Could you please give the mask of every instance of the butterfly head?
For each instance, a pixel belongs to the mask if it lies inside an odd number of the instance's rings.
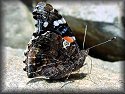
[[[36,16],[40,16],[44,19],[46,19],[49,13],[53,11],[53,7],[49,4],[44,2],[41,2],[37,4],[33,11],[33,15]]]

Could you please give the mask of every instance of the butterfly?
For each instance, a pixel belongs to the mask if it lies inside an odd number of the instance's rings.
[[[59,14],[57,10],[53,8],[53,6],[47,3],[43,2],[39,2],[35,7],[33,10],[32,15],[33,13],[33,17],[36,21],[36,25],[35,23],[36,30],[33,33],[31,38],[28,44],[24,53],[25,57],[25,59],[23,62],[26,66],[25,65],[24,71],[26,71],[29,78],[33,78],[39,76],[45,76],[46,78],[53,79],[60,79],[66,77],[67,77],[73,72],[78,70],[85,65],[84,64],[86,58],[88,54],[90,49],[99,45],[103,44],[103,43],[96,45],[85,50],[80,50],[75,37],[72,31],[68,25],[65,19]],[[107,41],[108,42],[114,39],[116,38],[114,38]]]

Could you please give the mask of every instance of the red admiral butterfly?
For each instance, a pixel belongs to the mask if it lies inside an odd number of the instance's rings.
[[[112,39],[102,43],[89,48],[86,50],[80,50],[74,35],[64,18],[59,14],[57,10],[53,8],[50,4],[43,2],[41,2],[37,4],[37,5],[34,9],[32,13],[33,13],[33,17],[36,21],[36,29],[33,34],[31,39],[28,44],[26,51],[25,50],[24,54],[26,57],[27,58],[23,61],[26,65],[26,68],[25,66],[24,71],[26,71],[29,78],[31,78],[39,76],[44,76],[51,79],[58,79],[63,78],[70,75],[73,72],[79,69],[83,66],[84,66],[84,62],[87,56],[90,49],[97,46],[108,42],[114,39],[115,39],[115,37]],[[84,39],[85,41],[85,36]]]

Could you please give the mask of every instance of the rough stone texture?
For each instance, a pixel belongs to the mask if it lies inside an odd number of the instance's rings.
[[[5,0],[7,1],[2,0],[2,24],[1,28],[2,26],[2,31],[4,35],[5,39],[4,40],[4,45],[10,46],[16,48],[21,47],[19,48],[23,48],[26,47],[22,44],[27,44],[30,38],[32,33],[34,30],[34,21],[32,17],[32,15],[27,8],[22,2],[18,1],[15,1],[11,0],[13,1]]]
[[[52,93],[56,92],[63,93],[70,92],[74,92],[76,93],[85,91],[88,92],[123,92],[123,83],[124,85],[123,78],[122,79],[123,75],[121,64],[123,63],[122,61],[116,62],[110,63],[112,62],[101,61],[103,60],[93,58],[89,56],[88,57],[86,60],[87,63],[88,64],[81,68],[79,72],[75,72],[74,75],[71,75],[68,80],[69,81],[75,80],[71,83],[65,82],[65,83],[69,83],[62,87],[64,84],[64,82],[63,81],[53,81],[45,80],[45,78],[35,78],[33,79],[27,78],[26,72],[23,71],[24,64],[22,63],[23,59],[23,50],[21,49],[14,49],[7,47],[6,46],[3,50],[4,54],[3,64],[2,73],[3,73],[2,78],[2,91],[3,93],[10,92],[12,93],[17,92],[45,92]],[[84,75],[90,71],[90,66],[92,62],[92,67],[91,74],[87,74],[86,76]],[[80,73],[81,75],[81,76],[79,75]]]

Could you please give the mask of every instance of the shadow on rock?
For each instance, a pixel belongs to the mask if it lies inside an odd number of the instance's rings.
[[[83,73],[73,73],[75,74],[71,74],[68,78],[67,80],[67,77],[66,77],[59,79],[53,79],[41,78],[43,77],[39,78],[34,78],[27,82],[27,84],[34,83],[36,82],[45,80],[46,82],[50,83],[63,82],[70,81],[79,80],[85,78],[87,74]]]

